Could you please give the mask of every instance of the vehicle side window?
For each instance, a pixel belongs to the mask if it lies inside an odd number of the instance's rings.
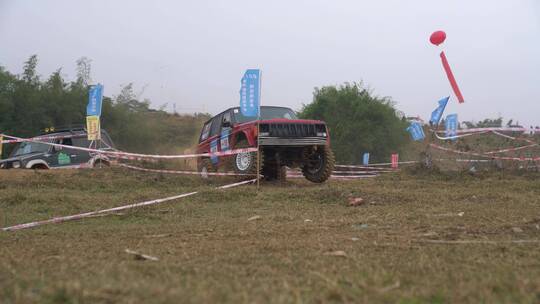
[[[212,121],[208,121],[203,127],[200,138],[200,142],[204,141],[205,140],[209,137],[211,124]]]
[[[212,119],[212,124],[210,134],[210,136],[214,136],[218,134],[220,130],[222,121],[223,114],[220,114]]]
[[[56,140],[55,139],[55,143],[67,146],[73,146],[73,142],[72,138],[61,138]],[[72,151],[72,149],[61,147],[56,147],[56,146],[52,149],[54,149],[54,152],[58,152],[63,151],[66,153],[71,153]],[[58,134],[58,136],[63,136],[68,134]]]
[[[73,138],[73,144],[74,146],[88,148],[90,145],[90,143],[86,137],[80,137],[76,138]]]
[[[229,122],[231,125],[232,123],[231,118],[231,114],[230,111],[228,111],[223,114],[223,116],[222,123]]]
[[[59,142],[57,143],[64,145],[73,146],[73,143],[72,138],[62,138],[64,139],[59,139]]]

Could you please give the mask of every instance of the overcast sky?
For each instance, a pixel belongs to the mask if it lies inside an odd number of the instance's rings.
[[[205,111],[214,113],[239,103],[240,78],[246,68],[260,68],[263,72],[263,104],[289,106],[297,110],[312,100],[313,88],[362,80],[379,96],[390,96],[407,115],[428,118],[438,99],[447,95],[453,95],[447,113],[458,113],[461,121],[502,115],[505,119],[513,118],[527,124],[540,124],[540,0],[407,0],[374,0],[370,1],[350,0],[307,1],[284,0],[260,1],[251,0],[135,1],[62,1],[0,0],[0,64],[15,73],[21,73],[23,63],[32,53],[39,56],[39,72],[44,78],[60,67],[68,80],[75,77],[75,61],[82,56],[92,58],[92,79],[105,85],[105,95],[116,95],[123,84],[133,82],[137,91],[145,90],[141,97],[151,99],[153,107],[175,103],[179,112]],[[438,29],[446,30],[448,37],[443,47],[467,103],[458,106],[442,67],[437,48],[429,43],[429,34]]]

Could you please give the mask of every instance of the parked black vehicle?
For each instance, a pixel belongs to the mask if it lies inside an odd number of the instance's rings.
[[[17,144],[7,159],[0,160],[0,168],[5,169],[19,168],[36,169],[84,168],[90,168],[99,165],[109,165],[112,160],[105,155],[96,153],[54,146],[36,142],[22,142]],[[61,129],[57,129],[53,132],[45,133],[38,136],[43,138],[38,141],[60,144],[70,146],[88,148],[96,148],[96,143],[92,142],[87,139],[87,131],[83,128],[65,128]],[[101,140],[97,145],[100,150],[113,150],[113,143],[106,131],[102,129],[101,134]]]

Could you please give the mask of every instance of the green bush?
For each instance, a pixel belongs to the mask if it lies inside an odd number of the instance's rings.
[[[381,161],[388,162],[392,153],[399,152],[410,140],[405,130],[408,125],[405,119],[399,115],[392,102],[389,98],[381,98],[374,96],[360,84],[351,84],[347,83],[338,87],[334,86],[327,86],[315,89],[312,103],[305,105],[299,113],[301,118],[324,120],[330,129],[332,148],[336,155],[337,160],[341,163],[360,163],[364,152],[370,152],[371,161]]]

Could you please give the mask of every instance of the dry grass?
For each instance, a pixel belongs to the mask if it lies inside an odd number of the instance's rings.
[[[290,181],[286,185],[264,184],[260,192],[251,186],[215,192],[211,187],[231,181],[220,179],[207,182],[194,178],[164,176],[113,169],[98,170],[34,172],[0,171],[0,226],[109,207],[201,189],[202,194],[173,202],[114,215],[14,232],[0,232],[0,297],[3,303],[91,303],[266,302],[279,303],[302,302],[396,302],[407,303],[430,302],[509,302],[534,303],[540,301],[540,243],[511,243],[512,240],[540,240],[540,179],[536,176],[488,176],[405,174],[353,181],[335,181],[322,185],[314,185],[301,180]],[[126,253],[125,248],[156,257],[159,261],[139,260]],[[436,244],[425,240],[466,240],[494,242]],[[348,197],[363,197],[365,204],[357,207],[347,207]],[[260,218],[247,221],[257,214]]]

